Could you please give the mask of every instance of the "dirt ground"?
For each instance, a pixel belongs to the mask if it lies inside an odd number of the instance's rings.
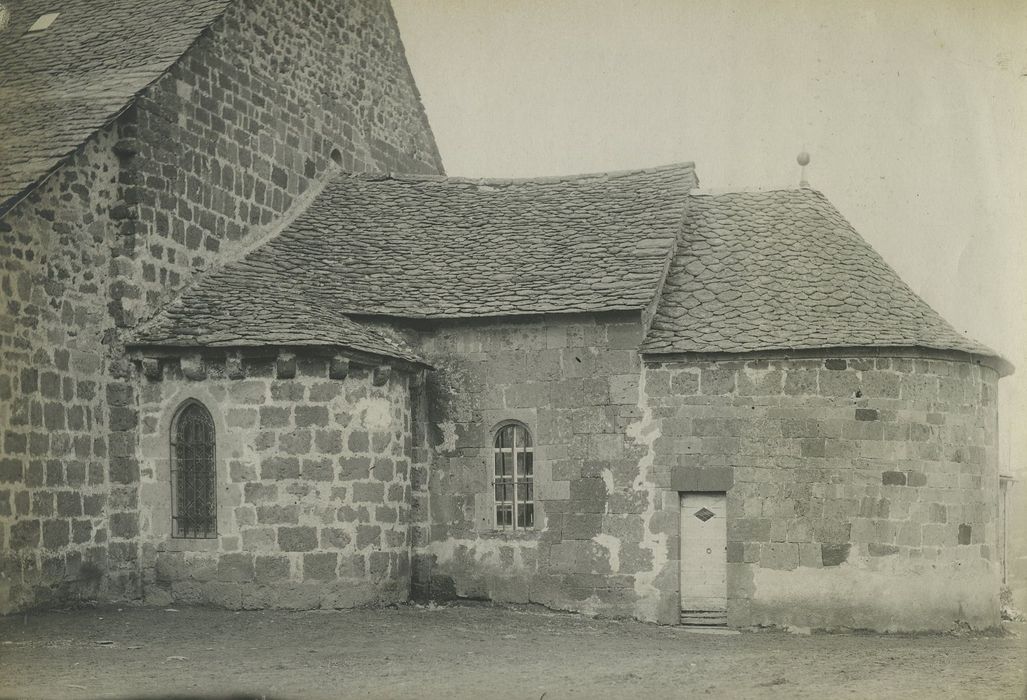
[[[530,608],[464,605],[436,608],[405,606],[398,609],[300,612],[270,611],[235,612],[205,608],[98,608],[0,618],[0,697],[39,698],[161,697],[184,696],[399,698],[648,698],[653,697],[792,698],[1026,698],[1027,625],[1007,623],[1004,634],[952,636],[833,634],[796,635],[784,632],[702,633],[671,627],[594,619]]]

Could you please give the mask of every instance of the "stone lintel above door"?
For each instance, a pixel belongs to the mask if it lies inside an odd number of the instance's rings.
[[[729,467],[699,467],[677,466],[671,470],[671,489],[680,492],[725,492],[731,489],[733,485],[733,469]]]

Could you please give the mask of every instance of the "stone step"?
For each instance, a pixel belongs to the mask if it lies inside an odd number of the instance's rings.
[[[715,611],[695,610],[682,610],[680,616],[680,624],[684,625],[703,626],[727,626],[726,611],[720,610]]]

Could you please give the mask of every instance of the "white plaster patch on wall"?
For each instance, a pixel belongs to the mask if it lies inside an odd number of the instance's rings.
[[[638,407],[643,415],[637,420],[626,427],[626,436],[647,449],[639,462],[638,477],[633,484],[634,491],[647,492],[647,505],[642,514],[642,540],[639,547],[650,550],[652,557],[652,568],[648,571],[640,571],[635,574],[634,589],[638,597],[635,606],[635,616],[640,619],[653,621],[657,619],[661,592],[654,582],[668,564],[669,557],[666,534],[653,533],[650,526],[656,511],[656,504],[662,499],[650,476],[655,460],[655,442],[661,435],[659,423],[655,419],[649,403],[646,387],[648,370],[643,363],[640,374]]]
[[[526,549],[537,549],[538,543],[536,539],[512,541],[501,539],[450,539],[440,541],[433,541],[421,550],[435,556],[438,563],[443,564],[455,561],[457,550],[462,547],[474,560],[476,566],[498,573],[509,573],[509,566],[502,563],[501,547],[513,547],[513,564],[515,569],[524,569],[524,561],[520,551]]]
[[[385,398],[366,398],[358,401],[352,411],[360,416],[362,424],[369,430],[388,430],[392,424],[392,406],[389,400]]]
[[[931,566],[897,566],[891,571],[870,571],[846,563],[836,567],[798,569],[790,571],[753,567],[752,623],[775,625],[798,624],[816,629],[869,628],[881,632],[899,632],[948,629],[963,621],[975,629],[986,629],[998,625],[997,577],[987,561],[952,563],[943,577]]]
[[[596,594],[592,594],[580,603],[577,609],[580,613],[590,617],[595,617],[599,615],[603,608],[602,602]]]
[[[595,536],[592,541],[608,550],[608,559],[610,567],[612,573],[618,573],[620,570],[620,563],[619,556],[621,545],[621,539],[608,534],[602,533]]]
[[[438,426],[442,436],[442,442],[437,449],[444,453],[455,452],[457,448],[457,434],[456,423],[452,421],[439,422]]]
[[[615,493],[615,486],[613,472],[610,468],[606,468],[600,473],[606,487],[607,493]],[[606,508],[607,512],[609,512],[609,503],[607,503]]]

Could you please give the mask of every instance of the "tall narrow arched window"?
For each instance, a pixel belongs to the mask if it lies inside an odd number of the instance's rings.
[[[216,499],[215,429],[211,415],[203,405],[195,401],[190,401],[179,410],[172,423],[171,438],[171,477],[173,536],[181,538],[211,538],[216,536],[217,508]]]
[[[502,529],[530,529],[534,527],[533,459],[533,451],[530,433],[523,425],[514,423],[502,426],[496,434],[494,443],[495,503],[495,517],[496,527]]]

